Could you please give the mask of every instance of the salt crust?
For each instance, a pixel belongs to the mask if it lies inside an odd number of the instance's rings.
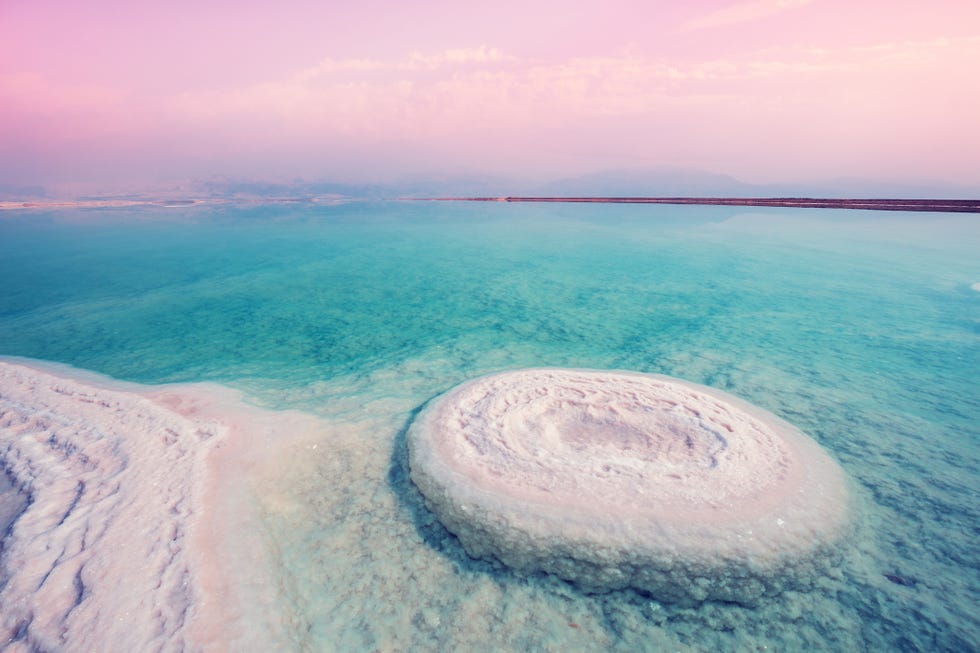
[[[693,604],[707,599],[750,603],[788,588],[804,588],[828,569],[849,521],[847,482],[840,468],[815,442],[776,416],[720,391],[667,377],[635,373],[561,369],[529,369],[488,376],[467,382],[432,401],[414,421],[407,435],[411,476],[431,509],[473,557],[494,558],[523,573],[542,571],[573,581],[589,592],[635,587],[665,601]]]
[[[249,451],[269,433],[297,426],[288,413],[269,413],[241,404],[237,393],[216,385],[147,387],[117,381],[64,366],[17,359],[0,359],[0,474],[5,474],[21,500],[0,545],[0,649],[7,651],[173,651],[240,650],[243,640],[254,650],[272,650],[259,642],[279,640],[275,625],[263,624],[252,633],[243,632],[255,612],[261,613],[277,599],[254,591],[245,602],[237,592],[243,581],[232,576],[232,569],[251,569],[251,587],[276,589],[260,575],[262,543],[250,535],[250,518],[240,480],[250,472]]]

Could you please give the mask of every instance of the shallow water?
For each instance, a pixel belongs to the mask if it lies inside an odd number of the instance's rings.
[[[139,383],[215,381],[243,390],[253,402],[271,409],[299,408],[322,420],[315,436],[266,445],[267,467],[251,479],[278,610],[290,650],[800,650],[975,650],[980,639],[978,514],[980,302],[980,222],[972,216],[803,210],[737,211],[722,207],[390,203],[332,205],[4,212],[0,223],[0,353],[63,363]],[[716,603],[681,609],[628,591],[592,596],[552,577],[520,577],[491,562],[471,560],[424,507],[405,470],[405,428],[425,401],[466,379],[489,372],[532,366],[626,369],[664,374],[719,388],[769,410],[805,431],[838,460],[851,479],[859,517],[839,568],[809,592],[791,592],[755,607]],[[236,583],[264,599],[268,577],[242,565]],[[0,519],[22,502],[0,477]]]

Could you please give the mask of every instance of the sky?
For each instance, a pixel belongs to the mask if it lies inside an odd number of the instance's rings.
[[[331,0],[172,0],[152,3],[124,0],[0,0],[0,184],[138,184],[210,176],[374,182],[431,175],[488,175],[543,180],[613,168],[679,166],[725,173],[754,184],[857,176],[980,186],[980,4],[975,0],[733,0],[567,2],[554,0],[363,0],[354,3]]]

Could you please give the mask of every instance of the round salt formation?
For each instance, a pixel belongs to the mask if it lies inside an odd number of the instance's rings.
[[[558,369],[531,369],[487,376],[462,384],[433,401],[415,420],[408,434],[410,474],[431,509],[473,557],[493,557],[521,572],[544,571],[575,582],[590,592],[635,587],[664,601],[694,603],[708,599],[750,603],[788,588],[805,587],[827,567],[848,521],[849,503],[844,475],[838,465],[811,439],[773,415],[722,392],[668,377],[635,373]]]

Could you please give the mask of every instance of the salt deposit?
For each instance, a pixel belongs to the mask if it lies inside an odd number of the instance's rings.
[[[137,386],[62,367],[0,361],[0,475],[4,480],[0,537],[0,649],[7,651],[69,650],[148,651],[239,650],[243,639],[256,650],[279,637],[276,627],[254,617],[275,601],[276,585],[263,579],[262,546],[251,534],[246,487],[235,485],[248,469],[247,451],[276,424],[295,429],[289,413],[268,413],[236,403],[234,393],[216,386]],[[237,594],[246,583],[235,569],[249,569],[250,586],[263,588],[268,596],[253,591],[245,602]]]
[[[522,572],[546,571],[595,591],[635,587],[664,600],[688,603],[711,599],[749,603],[787,588],[806,586],[827,564],[848,522],[849,503],[843,471],[815,442],[775,416],[719,391],[666,377],[633,373],[556,369],[533,369],[488,376],[465,383],[433,401],[415,420],[408,435],[411,475],[430,507],[473,557],[493,557]]]

